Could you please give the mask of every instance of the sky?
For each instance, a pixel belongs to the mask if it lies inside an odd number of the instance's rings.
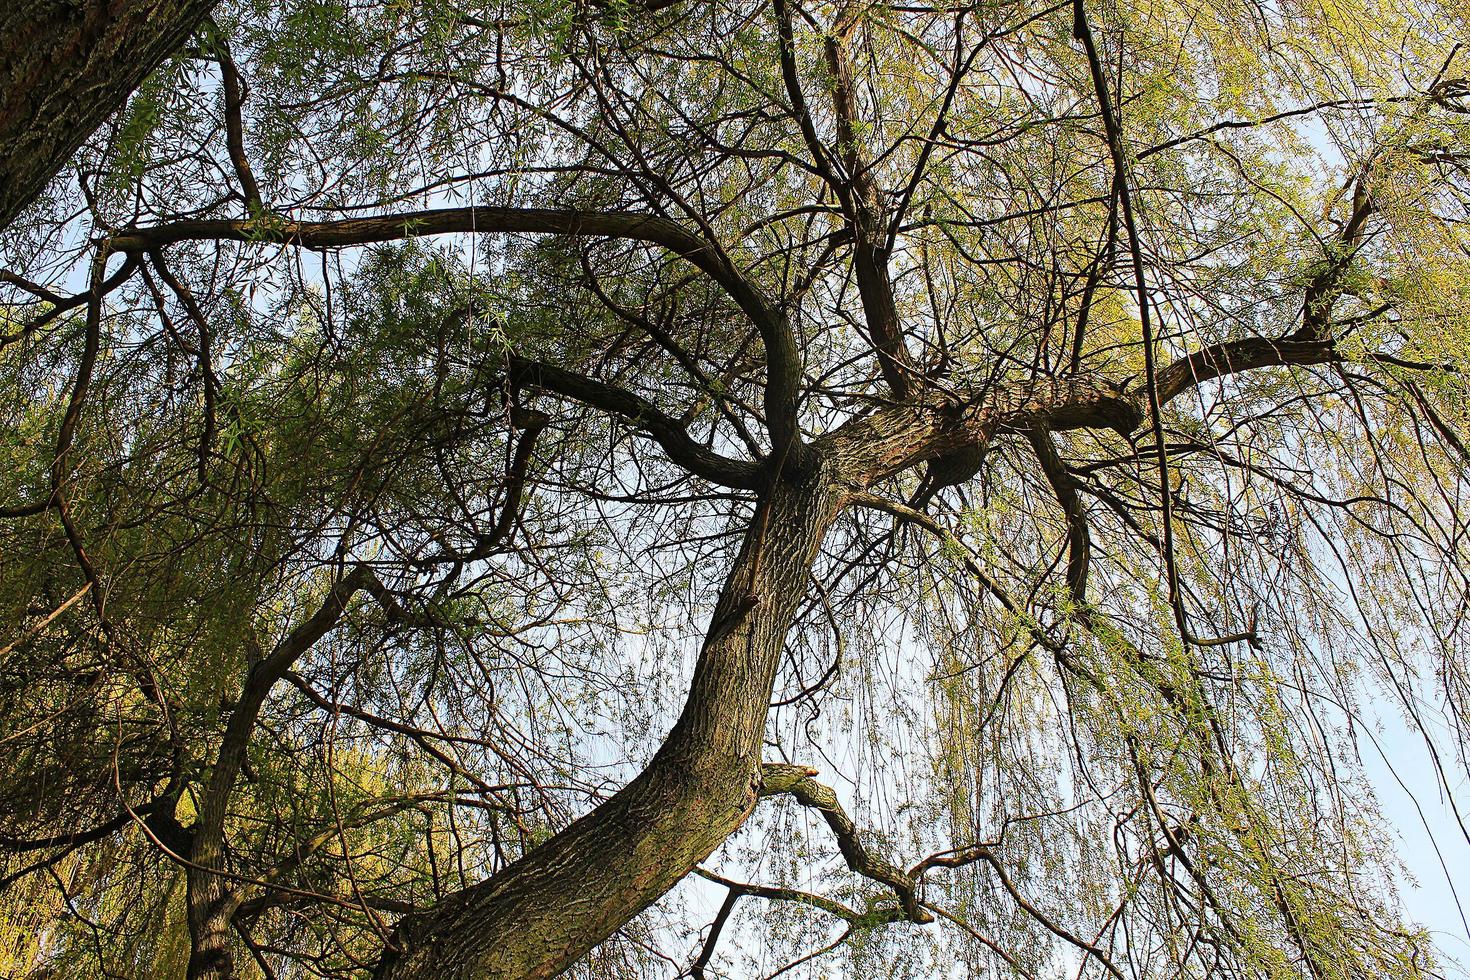
[[[1397,850],[1417,882],[1417,888],[1406,885],[1401,896],[1407,917],[1430,930],[1439,949],[1460,963],[1444,963],[1446,976],[1460,980],[1470,980],[1470,933],[1464,921],[1470,917],[1470,843],[1460,828],[1422,739],[1404,724],[1394,706],[1379,704],[1375,713],[1381,729],[1374,739],[1361,739],[1362,763],[1375,786],[1385,818],[1398,835]],[[1449,765],[1447,771],[1460,813],[1470,822],[1470,783],[1462,769]]]

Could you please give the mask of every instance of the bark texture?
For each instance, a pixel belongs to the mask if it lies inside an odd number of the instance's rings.
[[[770,694],[783,645],[821,540],[840,509],[843,495],[830,466],[819,466],[795,480],[775,480],[746,535],[742,550],[728,576],[697,665],[684,711],[650,765],[614,797],[499,874],[401,922],[375,975],[382,980],[423,978],[543,978],[555,976],[681,880],[744,822],[760,796],[762,738]]]
[[[8,0],[0,5],[0,230],[7,226],[36,197],[72,154],[109,114],[120,108],[143,79],[190,36],[215,4],[213,0]]]

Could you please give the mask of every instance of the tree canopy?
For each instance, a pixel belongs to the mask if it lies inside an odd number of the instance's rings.
[[[5,233],[0,281],[0,974],[19,977],[712,977],[823,976],[1426,978],[1451,969],[1398,903],[1404,875],[1363,763],[1385,715],[1417,732],[1447,794],[1469,773],[1470,669],[1470,13],[1456,0],[1078,0],[940,5],[848,2],[232,0],[156,71]]]

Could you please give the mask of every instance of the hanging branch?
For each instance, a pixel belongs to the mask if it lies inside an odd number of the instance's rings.
[[[1074,0],[1074,37],[1083,44],[1100,109],[1115,174],[1115,183],[1132,260],[1142,335],[1149,422],[1154,439],[1162,505],[1162,551],[1168,596],[1179,634],[1185,643],[1200,646],[1226,645],[1243,641],[1258,642],[1254,630],[1219,637],[1203,638],[1195,635],[1190,628],[1182,594],[1174,544],[1173,521],[1173,503],[1161,415],[1161,401],[1154,351],[1155,341],[1148,290],[1144,270],[1144,259],[1130,187],[1130,169],[1121,132],[1121,122],[1110,97],[1105,72],[1086,14],[1083,0]]]

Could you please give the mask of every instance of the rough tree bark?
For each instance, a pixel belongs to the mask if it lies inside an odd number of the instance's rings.
[[[190,36],[215,4],[213,0],[8,0],[0,5],[0,229],[4,228],[39,194],[49,180],[105,118],[120,107],[143,79]]]
[[[842,505],[843,492],[830,465],[821,464],[794,478],[774,480],[747,532],[743,547],[726,581],[697,664],[684,711],[650,765],[614,797],[499,874],[401,922],[375,975],[382,980],[411,978],[545,978],[557,975],[683,878],[743,823],[759,799],[762,738],[770,695],[782,649],[820,543]]]

